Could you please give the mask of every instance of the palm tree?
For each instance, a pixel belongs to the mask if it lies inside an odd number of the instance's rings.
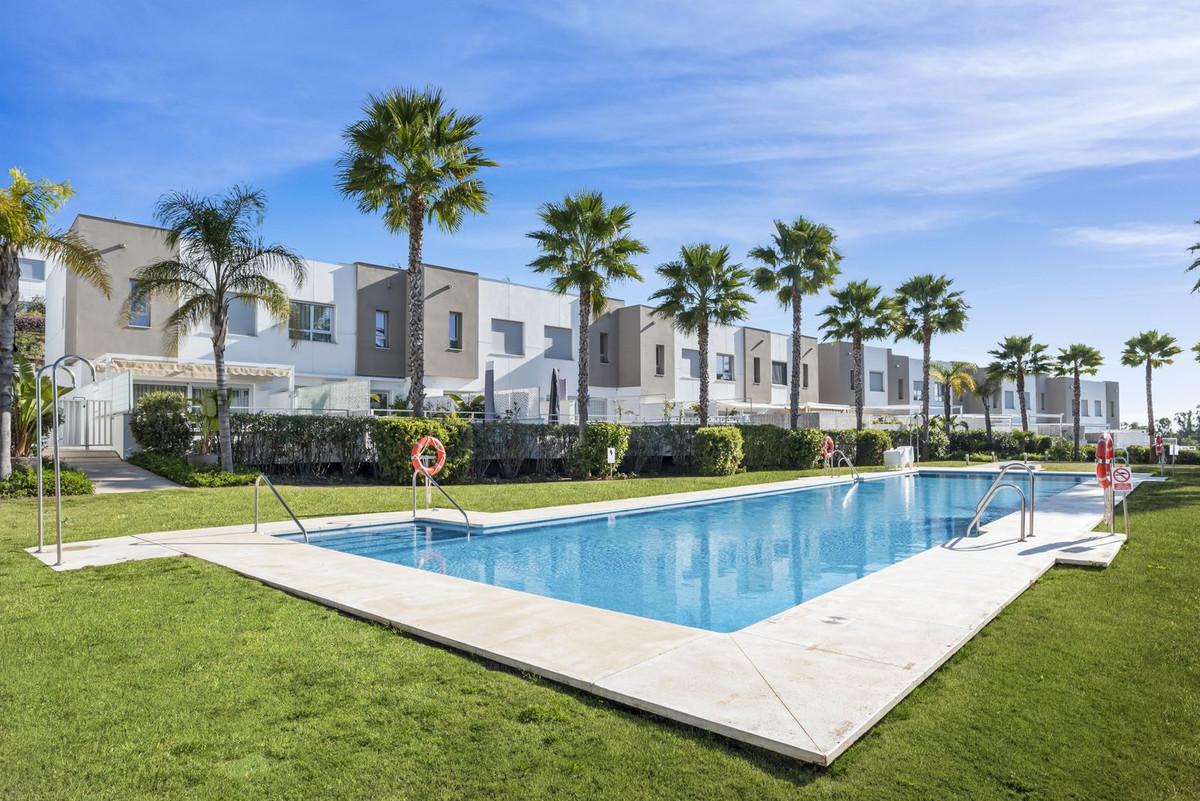
[[[1145,366],[1146,397],[1149,441],[1153,443],[1155,435],[1155,419],[1153,413],[1152,380],[1153,369],[1172,364],[1175,357],[1182,352],[1174,336],[1162,334],[1155,330],[1150,330],[1139,333],[1125,342],[1125,349],[1122,354],[1122,364],[1130,367]]]
[[[10,187],[0,191],[0,479],[8,477],[12,471],[12,430],[15,329],[20,297],[19,287],[20,271],[19,258],[23,252],[35,252],[62,263],[67,269],[101,289],[107,297],[110,292],[110,282],[101,254],[76,232],[52,227],[50,219],[74,193],[68,182],[55,183],[45,180],[30,181],[19,169],[12,169]]]
[[[165,343],[169,353],[177,353],[179,342],[200,324],[207,323],[211,334],[214,361],[221,464],[226,471],[233,468],[225,353],[230,304],[236,300],[263,305],[280,324],[289,323],[291,305],[288,291],[269,276],[280,269],[299,286],[305,281],[307,270],[303,259],[280,244],[266,244],[255,231],[262,224],[267,201],[261,191],[235,185],[222,197],[206,197],[180,192],[165,195],[157,204],[155,217],[165,229],[165,240],[175,256],[138,268],[133,277],[134,289],[122,312],[126,317],[134,305],[161,295],[177,300],[177,307],[165,321]]]
[[[1197,255],[1197,258],[1188,266],[1187,271],[1195,270],[1200,271],[1200,255]],[[1188,252],[1200,254],[1200,242],[1188,248]],[[1193,292],[1200,292],[1200,280],[1199,279],[1192,289]],[[1196,219],[1195,224],[1200,225],[1200,219]],[[1198,350],[1198,354],[1200,354],[1200,350]]]
[[[789,225],[779,220],[774,221],[776,232],[772,237],[773,244],[752,249],[748,256],[764,264],[753,273],[753,284],[760,292],[775,292],[781,305],[792,312],[791,369],[789,387],[789,426],[794,429],[798,426],[802,363],[801,305],[804,295],[812,295],[831,285],[840,272],[841,255],[835,246],[836,235],[831,228],[800,217]]]
[[[481,117],[446,108],[440,89],[396,89],[369,97],[362,110],[365,118],[347,127],[342,135],[347,147],[339,162],[338,187],[345,196],[356,198],[360,212],[372,214],[382,211],[386,228],[393,233],[408,232],[408,349],[409,405],[417,417],[424,413],[424,283],[422,254],[424,225],[432,221],[448,233],[459,229],[467,212],[484,213],[490,195],[476,173],[480,168],[497,166],[474,142]]]
[[[579,303],[577,422],[581,429],[587,424],[589,385],[589,329],[591,320],[605,310],[607,289],[619,280],[643,280],[631,260],[634,255],[647,253],[646,245],[628,234],[635,212],[626,204],[607,205],[601,192],[583,191],[565,197],[561,203],[544,203],[537,212],[545,227],[526,235],[536,242],[541,254],[529,264],[535,273],[552,273],[551,288],[561,294],[578,293]]]
[[[852,361],[851,382],[855,395],[856,417],[856,430],[863,430],[863,411],[865,403],[863,382],[864,342],[882,339],[893,333],[898,323],[898,314],[892,299],[882,295],[882,288],[863,281],[850,281],[842,288],[831,292],[834,303],[824,308],[820,314],[825,318],[820,327],[825,333],[825,339],[849,340],[852,347]]]
[[[1103,360],[1099,350],[1084,344],[1073,344],[1068,347],[1059,349],[1059,354],[1055,362],[1055,371],[1058,376],[1072,376],[1073,398],[1073,459],[1078,461],[1081,432],[1080,398],[1081,394],[1081,375],[1095,375]]]
[[[1028,432],[1028,411],[1025,396],[1025,376],[1046,372],[1049,368],[1050,364],[1046,345],[1033,342],[1032,334],[1025,336],[1008,336],[998,344],[998,348],[988,352],[996,360],[989,366],[989,370],[998,373],[1015,382],[1018,399],[1023,431]]]
[[[748,316],[747,306],[754,298],[741,288],[750,280],[750,273],[739,264],[731,264],[728,246],[715,248],[706,243],[682,246],[678,259],[660,265],[656,271],[667,284],[651,296],[650,302],[657,301],[656,314],[671,317],[675,328],[686,334],[697,333],[700,362],[700,389],[699,408],[700,426],[707,426],[709,403],[709,324],[729,325]]]
[[[985,426],[989,447],[994,449],[994,443],[991,414],[991,406],[993,398],[1002,388],[1004,378],[1002,374],[998,374],[989,370],[984,370],[975,374],[975,387],[971,392],[982,402],[985,419]]]
[[[894,296],[898,314],[897,335],[919,342],[922,347],[922,439],[924,452],[928,455],[930,397],[931,343],[935,335],[961,332],[966,325],[968,304],[964,300],[961,292],[952,290],[953,280],[943,275],[921,274],[912,277],[898,287]]]
[[[936,363],[929,368],[929,373],[932,380],[942,385],[943,389],[944,417],[944,426],[948,438],[952,432],[951,404],[954,397],[962,398],[966,392],[974,391],[976,387],[975,381],[976,365],[965,361],[950,361],[952,362]]]

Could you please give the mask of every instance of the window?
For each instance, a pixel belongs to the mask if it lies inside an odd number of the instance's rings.
[[[1024,395],[1025,405],[1027,409],[1032,408],[1031,399],[1031,392],[1025,392]]]
[[[602,332],[599,335],[599,360],[601,364],[609,364],[609,337],[608,333]]]
[[[759,357],[753,357],[752,365],[753,377],[753,384],[761,384],[761,361]]]
[[[230,409],[234,411],[244,411],[250,408],[250,391],[248,387],[231,387],[226,390]],[[206,395],[210,393],[215,397],[215,387],[207,386],[190,385],[189,389],[192,402],[197,405],[201,403]]]
[[[333,329],[334,307],[329,305],[297,301],[292,301],[289,325],[291,338],[298,340],[329,343],[333,342]]]
[[[257,330],[256,318],[257,306],[256,301],[239,296],[229,303],[228,330],[230,334],[245,336],[257,336]]]
[[[1045,408],[1046,406],[1045,393],[1043,392],[1039,394],[1039,408]]]
[[[802,366],[802,388],[808,388],[809,384],[809,365],[806,363],[802,363],[801,368]]]
[[[378,349],[389,349],[389,313],[384,310],[376,310],[374,316],[374,346]]]
[[[1015,408],[1015,393],[1010,390],[1004,390],[1004,408],[1010,410]]]
[[[912,383],[912,400],[923,400],[923,382],[920,380],[914,380]]]
[[[1098,417],[1102,416],[1102,403],[1098,400],[1094,400],[1094,416]]]
[[[665,345],[659,344],[655,346],[655,376],[661,376],[665,375]]]
[[[129,315],[127,325],[134,328],[149,328],[151,325],[151,314],[149,298],[141,298],[135,301],[133,297],[137,289],[137,282],[133,280],[129,280],[129,291],[131,300],[129,310]]]
[[[448,321],[448,348],[452,350],[462,350],[462,313],[457,311],[450,311]]]
[[[545,357],[550,359],[571,360],[571,338],[572,332],[570,328],[547,326],[543,327],[546,341]]]
[[[1116,417],[1115,410],[1115,402],[1110,400],[1108,403],[1109,417]]]
[[[1080,402],[1080,414],[1085,417],[1089,415],[1089,410],[1088,403],[1086,399],[1082,399]]]
[[[778,385],[788,385],[788,366],[786,362],[778,361],[772,361],[772,383]]]
[[[682,349],[681,356],[684,361],[688,362],[688,376],[696,379],[700,378],[701,372],[701,367],[699,351],[692,349]]]
[[[869,390],[873,392],[880,392],[884,391],[884,381],[883,372],[879,371],[869,371]]]
[[[903,378],[899,378],[897,382],[897,396],[898,400],[904,400],[905,382]]]
[[[20,278],[28,280],[41,281],[45,280],[45,262],[41,260],[23,258],[19,258],[18,261],[20,273]]]
[[[716,376],[717,380],[734,381],[734,356],[727,354],[717,354],[717,361]]]
[[[373,390],[370,395],[369,403],[372,410],[381,410],[388,409],[390,404],[390,392],[387,390]]]
[[[523,337],[523,322],[506,320],[493,318],[491,324],[493,336],[493,353],[505,355],[524,356]]]

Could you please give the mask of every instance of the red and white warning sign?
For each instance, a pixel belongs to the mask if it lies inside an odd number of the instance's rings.
[[[1132,476],[1129,467],[1119,466],[1113,469],[1112,473],[1113,487],[1115,491],[1120,491],[1127,492],[1132,490]]]

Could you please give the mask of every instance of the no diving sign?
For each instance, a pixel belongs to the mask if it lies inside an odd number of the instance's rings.
[[[1112,473],[1114,490],[1119,491],[1127,492],[1132,490],[1131,476],[1131,472],[1128,467],[1119,466],[1114,468]]]

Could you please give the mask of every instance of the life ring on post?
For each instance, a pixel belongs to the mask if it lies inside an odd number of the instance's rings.
[[[414,445],[411,452],[411,461],[414,471],[432,476],[440,472],[446,462],[446,453],[445,448],[441,441],[429,434],[419,439]],[[427,466],[422,461],[422,457],[426,448],[431,447],[435,450],[436,458],[434,464]]]
[[[1156,433],[1154,445],[1155,449],[1155,455],[1161,459],[1164,452],[1164,441],[1163,437],[1160,433]]]
[[[834,441],[830,435],[826,435],[823,441],[821,450],[824,458],[827,462],[831,459],[836,449]]]
[[[1114,453],[1113,441],[1111,435],[1106,433],[1097,441],[1096,458],[1096,473],[1100,487],[1107,489],[1111,483],[1111,463]]]

